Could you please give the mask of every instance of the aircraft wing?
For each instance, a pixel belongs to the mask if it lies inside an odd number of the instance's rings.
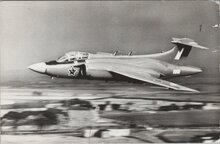
[[[103,69],[109,71],[122,75],[128,77],[138,80],[153,84],[176,90],[181,90],[185,91],[198,92],[198,91],[184,86],[178,85],[180,84],[175,84],[175,83],[164,80],[162,80],[158,78],[160,74],[160,73],[157,72],[149,69],[137,67],[137,66],[130,65],[126,64],[114,63],[103,63],[97,64],[97,62],[95,67],[98,68],[98,67],[103,70]]]

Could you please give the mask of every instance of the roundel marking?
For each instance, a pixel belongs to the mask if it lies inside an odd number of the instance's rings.
[[[76,72],[77,72],[76,68],[73,67],[75,66],[71,66],[68,70],[68,76],[75,76]]]

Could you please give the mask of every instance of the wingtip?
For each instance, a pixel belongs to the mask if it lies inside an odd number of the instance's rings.
[[[195,93],[199,93],[200,91],[194,89],[188,88],[187,87],[186,91]]]
[[[193,91],[191,92],[200,93],[200,91],[193,89]]]

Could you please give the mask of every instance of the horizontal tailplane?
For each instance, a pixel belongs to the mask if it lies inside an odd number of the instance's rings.
[[[193,40],[188,38],[172,38],[172,39],[171,43],[175,44],[177,46],[178,50],[178,51],[174,59],[176,60],[180,60],[183,57],[187,57],[189,54],[192,48],[204,49],[208,49],[209,48],[200,45]]]

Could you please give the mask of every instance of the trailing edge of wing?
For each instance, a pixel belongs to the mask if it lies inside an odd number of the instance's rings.
[[[198,92],[198,91],[187,87],[176,84],[172,82],[167,81],[159,79],[159,78],[152,77],[150,74],[144,73],[141,74],[133,71],[124,71],[118,68],[115,70],[113,70],[113,71],[122,75],[126,75],[125,76],[133,78],[139,80],[143,81],[157,85],[165,87],[176,90],[181,90],[185,91]],[[136,69],[137,71],[139,70],[137,69]]]
[[[193,92],[200,92],[198,91],[184,86],[178,85],[180,84],[175,84],[175,83],[159,79],[159,78],[156,78],[156,76],[159,77],[160,74],[158,72],[151,70],[138,67],[129,65],[122,64],[116,63],[100,63],[95,65],[95,68],[108,70],[109,71],[122,75],[135,79],[142,81],[144,81],[153,84],[165,87],[176,90],[188,91]]]
[[[162,86],[176,90],[190,91],[193,92],[200,92],[198,91],[187,87],[171,82],[167,81],[152,77],[150,77],[150,78],[145,81],[149,81],[147,82],[151,83]]]

